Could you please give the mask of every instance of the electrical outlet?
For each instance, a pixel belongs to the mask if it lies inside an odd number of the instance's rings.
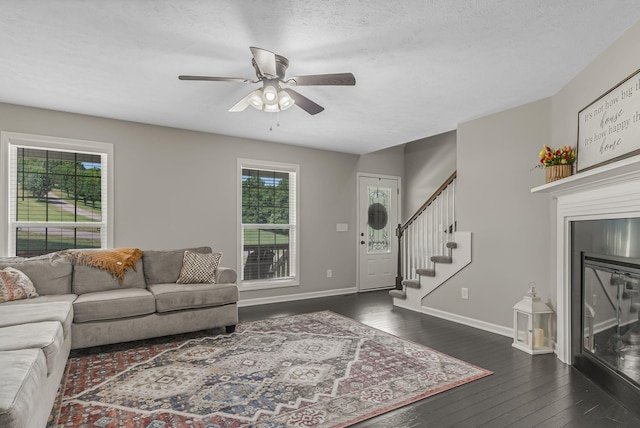
[[[461,298],[467,300],[469,298],[468,289],[469,288],[461,288]]]
[[[327,269],[327,278],[332,278],[332,269]]]

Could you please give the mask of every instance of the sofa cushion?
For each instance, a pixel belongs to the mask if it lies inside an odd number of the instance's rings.
[[[55,367],[55,363],[61,352],[64,342],[62,323],[55,321],[44,321],[40,322],[23,324],[4,327],[0,327],[0,351],[4,351],[24,349],[42,349],[46,360],[47,370],[47,375],[52,372]]]
[[[179,277],[176,282],[182,284],[215,283],[215,273],[223,253],[219,253],[221,252],[204,254],[190,251],[185,251],[181,271]]]
[[[182,268],[185,250],[198,253],[212,253],[211,247],[199,247],[197,248],[190,248],[174,250],[145,250],[143,255],[144,273],[147,285],[163,283],[175,283],[179,276]]]
[[[149,285],[149,289],[155,297],[157,312],[166,312],[178,310],[197,308],[223,305],[238,302],[238,290],[236,284],[187,284],[165,283]]]
[[[72,262],[67,257],[58,253],[52,253],[46,255],[30,258],[14,257],[0,258],[0,269],[10,266],[23,272],[27,275],[32,282],[39,295],[67,294],[71,293]]]
[[[52,302],[48,303],[17,305],[3,306],[0,312],[0,327],[4,327],[22,324],[39,322],[44,321],[56,321],[61,323],[63,328],[63,336],[66,338],[71,331],[71,324],[73,320],[73,310],[71,302]]]
[[[26,427],[29,416],[33,409],[32,406],[38,405],[36,401],[39,391],[46,379],[47,373],[46,361],[43,353],[39,348],[0,351],[0,366],[2,370],[2,378],[0,382],[0,427]]]
[[[39,297],[32,282],[26,274],[12,267],[7,267],[3,269],[0,269],[0,302],[19,300],[35,297]]]
[[[155,300],[152,294],[148,290],[139,288],[124,288],[124,289],[101,291],[79,295],[73,304],[74,308],[74,322],[79,323],[94,321],[109,320],[145,315],[155,312]]]
[[[146,286],[143,270],[143,264],[141,260],[137,261],[135,269],[129,269],[125,274],[124,279],[121,285],[117,277],[106,271],[95,267],[75,264],[73,271],[73,282],[72,289],[73,293],[80,295],[82,294],[110,290],[126,288],[145,288]]]

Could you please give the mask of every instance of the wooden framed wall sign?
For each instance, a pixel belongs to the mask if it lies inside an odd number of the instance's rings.
[[[576,171],[582,171],[638,154],[640,154],[640,69],[580,111],[578,115],[578,133]]]

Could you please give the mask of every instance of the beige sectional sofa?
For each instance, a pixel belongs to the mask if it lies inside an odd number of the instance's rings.
[[[58,253],[32,258],[0,258],[0,269],[12,267],[21,271],[32,281],[39,296],[31,298],[0,303],[0,428],[40,428],[45,426],[71,349],[143,339],[172,334],[224,327],[228,333],[233,331],[238,320],[236,274],[233,269],[218,267],[215,272],[215,284],[177,284],[185,250],[200,253],[211,253],[211,247],[200,247],[180,250],[147,250],[136,264],[136,269],[127,270],[122,284],[108,272],[93,267],[76,264],[68,255]]]

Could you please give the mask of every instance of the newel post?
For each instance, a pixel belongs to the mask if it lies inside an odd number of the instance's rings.
[[[397,273],[395,283],[395,288],[398,290],[402,290],[403,287],[402,284],[403,279],[401,271],[402,261],[402,240],[403,232],[402,225],[398,224],[396,231],[396,235],[398,239],[397,260]]]

